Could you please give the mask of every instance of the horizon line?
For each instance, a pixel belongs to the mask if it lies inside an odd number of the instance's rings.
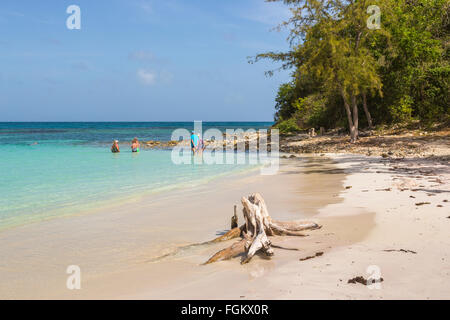
[[[179,120],[173,121],[163,120],[141,121],[120,121],[116,120],[110,121],[106,120],[96,121],[64,121],[66,120],[61,121],[57,120],[59,121],[0,121],[0,123],[125,123],[148,122],[165,122],[169,123],[174,122],[193,122],[197,121],[208,122],[242,122],[240,123],[249,122],[276,122],[273,120],[253,120],[249,121],[241,120]]]

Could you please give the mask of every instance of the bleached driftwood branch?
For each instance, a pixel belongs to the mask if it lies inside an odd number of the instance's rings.
[[[300,231],[317,229],[321,227],[315,222],[296,221],[284,222],[271,219],[263,198],[258,192],[247,197],[243,197],[241,200],[243,207],[243,214],[245,222],[242,226],[237,227],[237,216],[235,211],[232,221],[232,229],[225,234],[211,241],[212,242],[219,242],[241,237],[241,239],[230,246],[214,254],[205,264],[228,259],[241,255],[243,255],[241,263],[247,263],[259,250],[267,256],[271,256],[274,254],[269,237],[274,236],[306,236]]]

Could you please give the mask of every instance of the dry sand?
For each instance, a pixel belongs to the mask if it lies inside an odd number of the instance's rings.
[[[0,298],[127,299],[372,299],[384,298],[403,299],[450,298],[450,292],[450,209],[446,200],[450,201],[449,167],[438,163],[394,162],[385,159],[346,155],[327,155],[327,157],[313,156],[284,160],[279,174],[272,176],[262,176],[255,172],[214,181],[194,190],[182,190],[148,198],[93,214],[62,218],[0,232],[0,277],[2,281]],[[259,191],[265,199],[272,217],[280,220],[311,219],[323,224],[322,229],[308,232],[309,237],[275,237],[272,242],[281,248],[275,248],[275,256],[270,259],[257,256],[247,265],[239,265],[239,258],[203,266],[199,265],[214,253],[232,242],[190,247],[186,246],[212,239],[229,228],[234,203],[238,205],[240,196]],[[347,284],[348,279],[358,276],[369,277],[368,266],[376,266],[383,279],[379,289],[373,289],[361,284]],[[73,264],[81,266],[82,290],[67,290],[66,285],[66,267]],[[431,204],[415,205],[424,201]]]

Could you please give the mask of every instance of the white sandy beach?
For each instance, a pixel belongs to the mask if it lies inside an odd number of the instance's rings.
[[[216,180],[195,189],[179,190],[146,198],[90,214],[52,220],[0,232],[0,276],[2,280],[0,298],[68,299],[320,299],[448,299],[450,295],[450,271],[449,204],[444,200],[450,200],[449,167],[435,164],[422,165],[422,172],[401,171],[402,167],[413,168],[409,163],[391,164],[380,158],[346,155],[327,155],[283,160],[279,175],[263,176],[257,171]],[[238,258],[205,266],[201,265],[214,253],[233,242],[188,247],[214,238],[229,228],[234,204],[239,204],[241,197],[259,191],[265,199],[271,216],[280,220],[309,219],[324,225],[320,230],[308,231],[309,237],[274,237],[272,243],[285,249],[275,248],[275,254],[270,260],[256,255],[248,265],[240,265]],[[366,270],[370,265],[379,268],[383,281],[380,289],[371,289],[361,284],[348,284],[347,280],[357,276],[370,277]],[[68,265],[79,265],[82,273],[82,289],[69,291],[66,286]],[[324,255],[300,261],[319,252]],[[422,201],[430,204],[415,205]]]

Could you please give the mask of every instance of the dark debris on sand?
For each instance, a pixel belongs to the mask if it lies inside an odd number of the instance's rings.
[[[316,254],[312,256],[308,256],[303,258],[298,259],[301,261],[304,261],[310,259],[324,255],[323,254],[323,252],[316,252],[318,253],[314,253]]]
[[[389,252],[401,252],[408,253],[417,254],[417,252],[410,250],[400,249],[396,250],[398,249],[387,249],[382,251]]]
[[[367,285],[369,282],[368,280],[361,276],[358,276],[351,279],[349,279],[347,283],[352,284],[361,283],[359,284]],[[370,280],[370,285],[371,284],[379,283],[385,281],[383,280],[385,279],[382,278],[378,279]]]

